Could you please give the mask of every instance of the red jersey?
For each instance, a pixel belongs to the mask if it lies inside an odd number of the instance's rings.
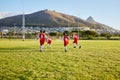
[[[69,40],[68,36],[65,35],[63,38],[64,42],[64,46],[67,46],[69,42]]]
[[[74,34],[73,36],[74,40],[73,43],[79,44],[78,43],[78,38],[77,34]]]
[[[45,34],[44,33],[40,33],[39,35],[40,41],[40,45],[43,45],[45,41]]]
[[[49,36],[48,38],[48,44],[51,44],[52,42],[52,40]]]

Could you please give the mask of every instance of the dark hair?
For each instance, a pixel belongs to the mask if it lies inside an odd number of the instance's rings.
[[[68,34],[64,32],[63,35],[67,35]]]
[[[43,33],[45,33],[45,30],[43,30]]]
[[[42,33],[42,30],[40,30],[40,33]]]

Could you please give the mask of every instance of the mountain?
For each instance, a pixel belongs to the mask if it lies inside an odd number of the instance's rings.
[[[116,30],[111,27],[104,24],[98,22],[94,20],[92,16],[90,16],[85,20],[88,22],[97,26],[101,26],[101,28],[103,28],[107,30]]]
[[[86,21],[90,23],[96,24],[96,21],[90,16],[89,16]]]
[[[82,19],[78,18],[74,16],[61,13],[55,11],[45,10],[41,10],[43,11],[39,11],[31,14],[26,14],[25,16],[25,20],[26,26],[46,26],[51,27],[64,26],[68,26],[68,19],[69,21],[70,26],[77,26],[78,20],[80,21],[80,25],[86,26],[91,25],[91,24]],[[13,24],[16,24],[18,26],[22,26],[22,15],[15,15],[17,16],[13,16],[2,19],[0,19],[0,26],[13,26]]]
[[[87,20],[84,20],[75,16],[70,15],[58,12],[57,13],[54,9],[53,11],[49,10],[45,9],[47,10],[44,10],[36,12],[30,14],[26,14],[25,17],[25,25],[28,26],[38,26],[42,27],[40,26],[45,27],[67,27],[68,25],[68,21],[70,26],[68,27],[77,27],[78,25],[78,20],[79,22],[79,26],[82,27],[88,27],[94,29],[105,29],[109,27],[110,29],[111,27],[105,25],[97,22],[90,16]],[[13,16],[2,19],[0,19],[0,26],[13,26],[15,24],[17,26],[22,26],[22,15],[15,15],[17,16]]]

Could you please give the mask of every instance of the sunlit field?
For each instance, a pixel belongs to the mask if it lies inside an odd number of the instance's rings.
[[[24,40],[26,41],[19,40],[15,40],[1,39],[0,42],[0,80],[120,80],[120,41],[116,40],[117,41],[111,40],[80,40],[79,43],[80,43],[82,47],[80,50],[77,46],[77,48],[73,48],[73,41],[71,40],[68,46],[68,52],[64,52],[64,49],[62,40],[53,40],[52,48],[47,47],[47,44],[45,44],[43,53],[39,51],[39,41],[35,40]]]

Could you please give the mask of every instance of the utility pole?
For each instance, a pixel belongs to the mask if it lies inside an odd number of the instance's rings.
[[[15,38],[16,30],[15,31],[16,25],[15,27],[16,24],[14,22],[14,32],[13,30],[14,34],[14,38]]]
[[[22,1],[22,6],[23,10],[22,21],[22,38],[24,42],[25,39],[25,19],[24,8],[24,4],[23,0]]]
[[[79,17],[78,19],[78,40],[79,38]]]
[[[69,19],[69,15],[68,18],[68,29],[70,26]]]

